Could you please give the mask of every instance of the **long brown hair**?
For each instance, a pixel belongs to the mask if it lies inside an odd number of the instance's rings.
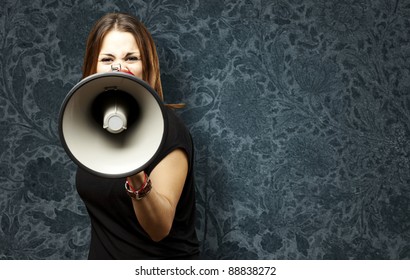
[[[108,32],[114,30],[131,33],[135,39],[140,52],[142,64],[143,80],[147,82],[158,94],[162,101],[164,100],[160,75],[159,61],[155,44],[151,35],[144,25],[136,18],[131,15],[123,13],[108,13],[102,17],[95,23],[88,36],[83,64],[83,78],[95,73],[97,68],[98,59],[98,55],[101,49],[103,40]],[[182,104],[169,104],[168,106],[175,108],[179,108],[185,106]]]

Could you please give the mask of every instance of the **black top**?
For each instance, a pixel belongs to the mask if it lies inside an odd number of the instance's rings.
[[[124,186],[126,178],[112,179],[98,177],[78,167],[77,171],[76,184],[78,192],[85,204],[91,219],[91,241],[88,259],[188,259],[197,258],[199,254],[199,246],[195,228],[195,194],[193,172],[193,160],[194,150],[190,133],[185,126],[172,110],[167,108],[165,111],[167,115],[168,128],[163,147],[156,158],[145,171],[149,175],[154,168],[164,157],[177,148],[183,149],[188,155],[189,170],[181,197],[177,206],[174,221],[169,235],[159,242],[153,242],[140,225],[135,214],[131,199],[126,193]]]

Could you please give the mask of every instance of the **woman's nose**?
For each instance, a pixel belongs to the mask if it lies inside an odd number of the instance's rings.
[[[121,64],[117,63],[113,63],[112,65],[111,63],[111,70],[114,72],[120,72],[121,70]]]
[[[135,75],[127,68],[129,67],[122,67],[120,63],[113,63],[111,66],[111,70],[114,72],[120,72],[127,73],[133,75]]]

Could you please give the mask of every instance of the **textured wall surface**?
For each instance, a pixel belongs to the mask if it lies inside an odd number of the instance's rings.
[[[58,110],[65,95],[79,80],[86,36],[93,22],[106,12],[123,11],[137,15],[147,26],[155,38],[160,56],[166,102],[186,102],[188,106],[179,113],[191,130],[196,146],[196,163],[198,219],[197,226],[203,257],[207,259],[410,259],[410,0],[271,0],[177,0],[97,0],[3,0],[0,6],[0,259],[85,259],[87,254],[90,234],[87,213],[74,188],[74,166],[61,147],[57,131]]]

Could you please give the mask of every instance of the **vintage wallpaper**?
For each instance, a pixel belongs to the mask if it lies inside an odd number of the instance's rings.
[[[66,93],[79,81],[86,36],[93,22],[106,12],[121,11],[137,15],[147,26],[155,38],[160,56],[166,102],[187,102],[187,107],[178,112],[192,132],[196,148],[197,225],[203,259],[410,259],[410,0],[404,0],[203,0],[57,0],[2,0],[0,11],[0,259],[86,259],[90,234],[87,212],[74,187],[75,166],[66,155],[59,141],[57,123],[59,107]]]

